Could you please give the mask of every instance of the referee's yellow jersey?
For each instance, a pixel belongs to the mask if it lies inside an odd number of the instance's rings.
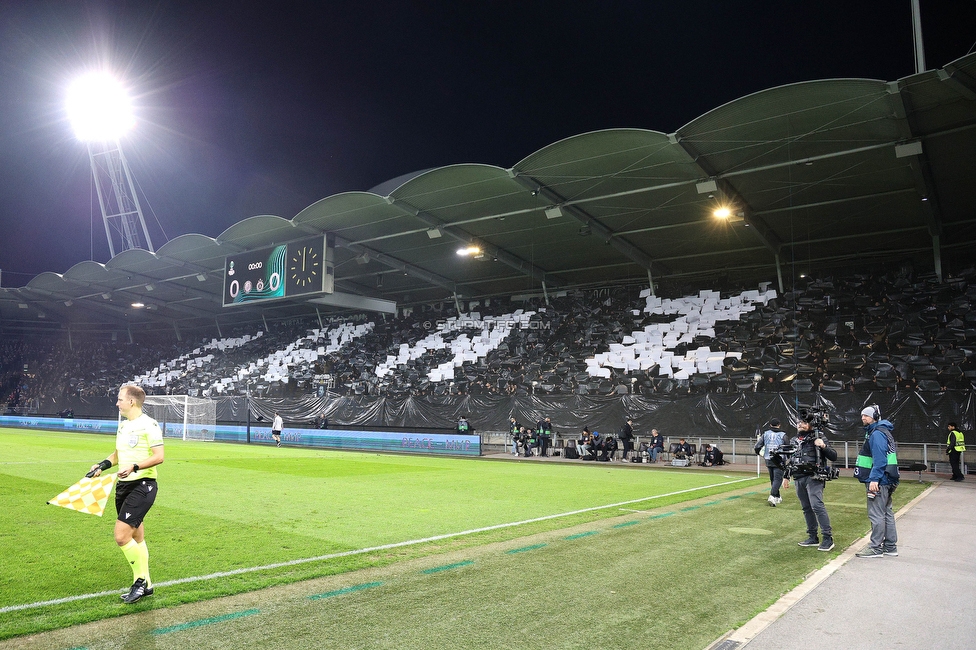
[[[123,418],[117,433],[116,447],[119,467],[130,467],[148,459],[152,454],[151,447],[163,445],[163,437],[158,423],[152,418],[144,414],[130,421]],[[120,481],[132,481],[147,478],[157,479],[157,467],[153,466],[130,474]]]

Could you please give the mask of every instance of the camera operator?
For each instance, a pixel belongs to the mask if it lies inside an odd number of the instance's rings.
[[[781,424],[779,418],[772,418],[769,423],[770,429],[766,430],[758,439],[754,447],[755,453],[764,457],[771,484],[770,493],[767,501],[770,506],[774,507],[781,503],[780,489],[789,487],[788,482],[784,481],[784,473],[783,458],[777,452],[783,445],[787,444],[788,440],[784,432],[780,430]]]
[[[823,500],[825,481],[833,477],[825,461],[837,461],[837,453],[814,427],[816,417],[809,414],[803,414],[797,423],[797,435],[794,441],[796,448],[792,462],[787,464],[786,476],[794,480],[796,491],[806,522],[808,538],[797,545],[804,547],[817,546],[820,551],[831,551],[834,547],[831,524]],[[818,540],[818,525],[823,538]]]

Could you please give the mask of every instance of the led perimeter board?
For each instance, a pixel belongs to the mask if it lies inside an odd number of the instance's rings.
[[[334,237],[329,234],[325,234],[266,248],[225,257],[223,307],[263,301],[294,297],[309,294],[334,293]]]

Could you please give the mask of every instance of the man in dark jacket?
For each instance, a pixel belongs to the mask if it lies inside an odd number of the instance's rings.
[[[620,430],[619,437],[623,450],[622,459],[627,462],[629,453],[634,451],[634,443],[633,420],[629,417],[625,424]]]
[[[684,438],[680,438],[677,446],[674,452],[674,457],[677,459],[689,459],[693,452],[690,444],[686,442]]]
[[[705,467],[716,466],[724,464],[724,454],[717,447],[710,444],[705,444],[702,461],[700,465]]]
[[[536,432],[536,445],[540,450],[540,455],[544,456],[548,455],[548,451],[552,443],[552,426],[550,417],[546,417],[537,421]]]
[[[510,418],[510,431],[509,431],[512,443],[512,454],[516,456],[518,455],[519,440],[520,432],[522,427],[513,415]]]
[[[659,433],[657,429],[652,429],[652,435],[649,443],[651,462],[657,462],[658,457],[664,450],[664,437]]]
[[[797,436],[794,441],[798,448],[796,464],[790,467],[787,472],[787,477],[794,480],[796,492],[805,518],[808,535],[807,539],[797,544],[807,548],[815,546],[821,551],[831,551],[834,547],[831,524],[823,500],[825,481],[817,476],[817,470],[826,465],[826,461],[837,461],[837,453],[824,438],[816,434],[809,422],[801,419],[797,423]],[[823,538],[818,540],[818,525]]]

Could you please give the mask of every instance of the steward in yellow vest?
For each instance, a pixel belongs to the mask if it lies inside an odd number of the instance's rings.
[[[956,423],[950,422],[947,427],[949,431],[946,446],[946,452],[949,457],[952,473],[951,480],[959,482],[964,481],[964,475],[961,470],[961,456],[965,449],[964,436],[959,430],[958,432]]]

